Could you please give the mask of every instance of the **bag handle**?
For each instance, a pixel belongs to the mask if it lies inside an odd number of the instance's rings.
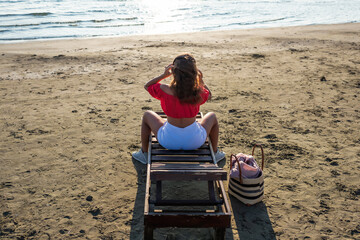
[[[234,157],[236,161],[235,163],[237,163],[239,167],[239,181],[242,185],[243,181],[242,180],[241,170],[241,166],[239,160],[236,156],[237,155],[231,154],[230,159],[230,172],[233,167],[233,165],[232,161],[233,157]]]
[[[262,154],[262,165],[261,169],[263,172],[264,164],[264,153],[263,148],[261,144],[255,144],[253,147],[252,152],[252,156],[254,156],[254,152],[256,147],[260,147]]]
[[[240,183],[243,183],[242,178],[241,171],[241,167],[240,162],[236,155],[235,154],[231,154],[230,157],[230,168],[229,170],[230,172],[233,167],[233,163],[232,161],[233,157],[234,157],[236,161],[234,162],[238,164],[239,168],[239,179]],[[256,147],[260,147],[262,155],[262,164],[261,169],[263,172],[264,164],[264,153],[263,148],[261,144],[255,144],[253,147],[252,152],[252,156],[254,156],[254,152]]]

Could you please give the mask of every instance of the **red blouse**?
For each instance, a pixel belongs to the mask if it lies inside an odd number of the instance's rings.
[[[209,91],[207,89],[203,88],[201,95],[202,100],[199,104],[195,104],[181,103],[177,97],[166,93],[160,88],[161,83],[155,83],[157,84],[150,85],[147,89],[151,96],[159,100],[160,100],[162,109],[167,116],[175,118],[188,118],[195,117],[199,111],[201,105],[205,103],[208,99],[209,95]]]

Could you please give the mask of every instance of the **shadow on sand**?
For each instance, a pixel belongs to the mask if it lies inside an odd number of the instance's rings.
[[[135,168],[137,172],[137,177],[138,187],[135,201],[134,205],[133,216],[131,224],[130,240],[142,240],[143,238],[144,226],[144,221],[143,217],[144,209],[145,194],[146,184],[146,165],[142,164],[137,161],[133,159],[132,160]]]
[[[230,196],[230,200],[232,208],[233,213],[233,217],[236,223],[237,230],[240,240],[276,240],[276,238],[268,213],[266,205],[262,202],[256,204],[252,206],[247,206],[234,197]]]
[[[137,172],[138,182],[138,187],[135,201],[134,206],[133,216],[131,224],[130,240],[142,240],[144,232],[144,219],[143,221],[145,193],[146,187],[146,173],[147,169],[146,165],[141,164],[135,160],[132,160],[135,168]],[[163,228],[154,230],[154,238],[161,240],[183,240],[209,240],[213,239],[213,229],[195,228],[188,229],[182,228]],[[233,234],[230,227],[226,232],[225,239],[229,240],[233,240]],[[190,189],[200,187],[202,186],[201,183],[190,186]],[[199,192],[193,191],[195,195],[200,193]],[[223,168],[222,163],[219,163],[219,166]],[[182,191],[178,188],[177,186],[177,191]]]

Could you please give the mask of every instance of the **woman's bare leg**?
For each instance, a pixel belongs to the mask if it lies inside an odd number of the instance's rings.
[[[148,145],[149,137],[152,131],[156,136],[160,127],[164,124],[165,120],[166,119],[161,118],[159,115],[152,111],[146,111],[143,116],[142,120],[141,133],[142,152],[147,152],[148,150]]]
[[[208,112],[203,118],[201,122],[201,124],[205,129],[206,130],[209,137],[210,137],[212,146],[215,153],[217,152],[218,143],[219,131],[219,125],[215,113],[211,112]]]

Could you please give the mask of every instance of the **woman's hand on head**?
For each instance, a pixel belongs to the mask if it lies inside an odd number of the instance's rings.
[[[156,77],[153,79],[147,82],[144,86],[145,89],[147,90],[149,86],[150,86],[157,83],[170,76],[171,74],[172,76],[173,68],[174,67],[171,63],[170,65],[168,65],[165,69],[164,73],[157,77]]]
[[[168,65],[166,68],[165,66],[165,70],[163,74],[165,78],[168,77],[173,74],[173,70],[174,66],[175,65],[172,64]]]

